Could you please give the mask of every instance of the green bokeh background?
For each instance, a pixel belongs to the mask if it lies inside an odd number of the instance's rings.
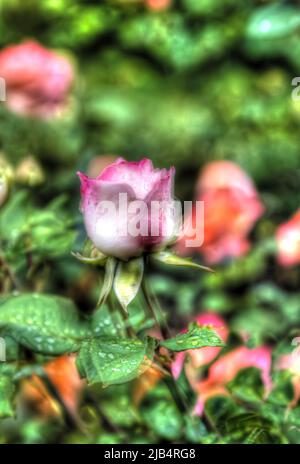
[[[18,42],[26,38],[35,38],[48,47],[63,49],[72,55],[77,69],[74,104],[68,119],[49,125],[16,120],[1,110],[0,141],[4,150],[14,160],[30,152],[43,159],[49,164],[72,168],[81,167],[95,154],[116,153],[133,160],[147,155],[159,166],[176,165],[178,175],[177,190],[181,197],[191,196],[193,184],[199,167],[204,163],[216,159],[230,159],[239,163],[255,180],[262,191],[276,194],[275,202],[279,212],[295,209],[299,204],[300,157],[299,152],[300,104],[291,98],[293,88],[291,81],[300,71],[300,48],[299,33],[300,15],[299,2],[247,0],[239,2],[232,0],[173,0],[171,7],[164,12],[153,12],[146,8],[143,1],[109,0],[96,1],[60,0],[1,0],[0,46]]]

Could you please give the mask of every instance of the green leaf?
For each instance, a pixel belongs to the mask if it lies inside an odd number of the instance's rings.
[[[144,340],[134,339],[107,338],[96,338],[88,340],[82,342],[77,359],[77,366],[80,373],[83,378],[87,378],[88,384],[100,383],[104,386],[126,382],[131,380],[142,374],[150,365],[153,357],[155,346],[155,340],[149,337]]]
[[[173,402],[169,399],[164,399],[158,400],[154,402],[142,411],[143,418],[144,420],[151,430],[153,430],[158,436],[168,440],[175,440],[179,438],[183,430],[184,424],[181,415]]]
[[[1,209],[0,222],[1,237],[8,240],[15,243],[19,238],[22,233],[22,228],[27,219],[28,215],[32,214],[32,207],[29,196],[27,192],[22,190],[12,196],[9,202]]]
[[[251,368],[242,369],[237,375],[227,386],[228,390],[236,397],[243,401],[250,403],[257,403],[263,401],[264,391],[264,387],[261,378],[261,371],[254,367],[249,367]]]
[[[117,311],[110,311],[106,305],[101,306],[103,307],[98,308],[92,315],[90,324],[92,333],[95,337],[114,337],[118,335],[122,329],[123,325],[123,320],[121,314]]]
[[[14,404],[15,385],[13,377],[15,372],[16,368],[15,366],[10,364],[0,363],[0,418],[13,417],[14,415]]]
[[[190,267],[193,268],[210,272],[214,272],[213,270],[205,266],[195,263],[190,260],[186,258],[183,258],[171,253],[170,251],[163,251],[161,252],[155,253],[151,255],[154,259],[161,262],[165,264],[176,266]]]
[[[143,258],[135,258],[137,259],[132,259],[127,262],[120,261],[118,264],[114,281],[114,290],[117,297],[122,306],[126,309],[129,304],[135,297],[140,287],[143,276],[144,270],[144,262]]]
[[[105,303],[106,300],[110,292],[112,287],[116,269],[117,261],[113,258],[111,257],[107,259],[107,260],[105,268],[105,276],[100,295],[98,302],[98,306],[100,306]]]
[[[78,312],[74,304],[68,299],[55,296],[37,294],[33,293],[10,297],[0,304],[0,328],[4,329],[5,333],[11,336],[22,345],[36,352],[52,355],[57,355],[78,350],[80,340],[88,335],[89,332],[85,321],[80,321]]]
[[[268,5],[261,8],[255,9],[253,14],[250,19],[247,29],[247,36],[249,39],[260,40],[266,40],[282,38],[297,31],[300,25],[300,14],[298,8],[294,6],[278,4],[276,5]]]
[[[165,347],[173,351],[183,351],[191,349],[195,349],[210,346],[216,347],[220,347],[225,346],[222,341],[214,330],[208,326],[200,326],[196,322],[190,324],[187,333],[182,333],[173,338],[162,341],[160,345]]]

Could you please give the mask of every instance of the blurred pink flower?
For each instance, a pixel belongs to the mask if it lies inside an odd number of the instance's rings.
[[[300,399],[300,354],[298,348],[294,352],[289,354],[280,356],[276,365],[276,370],[286,370],[290,372],[291,376],[292,383],[294,388],[294,398],[290,404],[290,407],[295,407]]]
[[[172,1],[173,0],[145,0],[145,4],[148,8],[149,9],[153,11],[161,11],[168,8],[171,5]]]
[[[173,202],[173,181],[175,172],[175,168],[165,169],[154,169],[152,163],[148,158],[138,162],[129,162],[120,158],[104,169],[98,177],[90,178],[84,174],[78,172],[81,182],[81,207],[88,236],[99,251],[109,256],[125,259],[141,255],[145,251],[149,251],[166,244],[174,238],[176,224],[171,209]],[[170,205],[170,208],[166,208],[159,212],[159,229],[155,235],[151,233],[151,215],[148,208],[153,201]],[[127,205],[137,200],[142,200],[148,209],[137,213],[129,213],[128,208],[123,208],[120,202],[120,194],[127,194]],[[136,218],[142,216],[139,222],[146,222],[148,235],[140,233],[136,236],[130,233],[130,223],[137,223]],[[109,202],[114,207],[117,214],[110,214],[103,202]]]
[[[21,115],[39,117],[45,119],[57,115],[66,103],[66,98],[72,84],[74,76],[74,72],[71,64],[69,60],[61,55],[46,48],[34,41],[29,40],[20,44],[8,46],[0,52],[0,76],[4,78],[6,83],[6,105],[12,111]]]
[[[204,243],[197,251],[203,254],[205,261],[211,264],[217,263],[228,257],[238,257],[244,255],[248,250],[250,245],[247,237],[257,219],[263,214],[264,208],[262,204],[252,181],[242,169],[230,161],[216,161],[207,165],[203,170],[196,187],[197,200],[204,202]],[[189,235],[189,231],[196,222],[194,217],[195,213],[194,208],[185,222],[185,235]],[[185,236],[179,240],[177,246],[179,252],[186,254],[194,249],[185,249]]]
[[[226,384],[233,380],[240,370],[251,367],[255,367],[261,370],[261,376],[265,389],[265,395],[267,396],[271,392],[272,384],[270,373],[271,367],[271,349],[265,346],[252,349],[243,346],[236,349],[219,358],[210,368],[209,370],[207,379],[200,381],[197,386],[196,390],[198,394],[198,398],[194,413],[200,415],[202,414],[206,400],[217,395],[228,395]]]
[[[189,357],[191,370],[195,371],[194,370],[209,363],[218,355],[222,348],[220,347],[202,347],[204,348],[188,350],[183,352],[179,352],[176,357],[172,364],[172,373],[175,379],[178,378],[183,368],[186,357],[187,355]],[[206,312],[197,317],[195,320],[200,326],[205,326],[207,325],[212,326],[215,331],[225,343],[229,334],[229,330],[227,326],[225,321],[218,315],[214,313]]]
[[[294,214],[290,220],[283,224],[278,227],[276,234],[276,238],[278,253],[278,261],[281,265],[286,266],[292,266],[300,263],[300,210]]]

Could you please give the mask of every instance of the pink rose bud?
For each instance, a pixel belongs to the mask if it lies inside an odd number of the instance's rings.
[[[209,164],[205,167],[197,185],[197,200],[204,202],[204,243],[197,250],[203,254],[206,261],[211,264],[217,263],[227,258],[238,257],[244,255],[250,247],[247,237],[258,218],[263,214],[264,208],[258,197],[256,190],[252,181],[238,166],[231,162],[225,161],[217,161]],[[185,221],[185,234],[178,243],[178,251],[184,253],[193,252],[193,248],[185,249],[186,236],[191,237],[191,231],[197,222],[194,217],[195,209]]]
[[[276,240],[278,252],[278,262],[282,265],[287,267],[295,265],[300,263],[300,209],[293,216],[290,220],[283,224],[278,227],[276,234]]]
[[[138,162],[129,162],[120,158],[103,170],[97,178],[90,178],[83,174],[78,172],[81,182],[81,208],[87,233],[97,249],[106,255],[126,260],[132,257],[136,257],[147,251],[152,251],[165,246],[174,240],[180,220],[178,208],[174,207],[173,192],[174,168],[166,169],[154,169],[152,163],[148,158]]]
[[[57,115],[60,110],[65,106],[67,96],[73,81],[73,69],[71,64],[68,59],[53,51],[49,50],[41,45],[34,41],[26,41],[18,45],[8,46],[0,52],[0,76],[5,79],[6,87],[6,104],[9,109],[14,112],[22,115],[46,118]]]
[[[191,367],[193,370],[210,363],[214,358],[218,355],[222,348],[220,347],[204,347],[197,349],[189,350],[182,352],[178,353],[172,365],[172,371],[174,378],[178,378],[182,370],[186,356],[188,356],[191,362]],[[221,317],[214,313],[206,312],[200,315],[195,319],[201,327],[206,325],[211,326],[213,329],[225,343],[229,335],[229,331],[225,321]]]
[[[210,367],[207,379],[199,382],[196,389],[198,396],[198,400],[194,412],[200,415],[202,414],[205,402],[210,398],[217,395],[227,395],[226,384],[233,380],[240,370],[252,367],[254,367],[261,370],[261,378],[265,388],[265,395],[267,396],[271,392],[272,384],[270,373],[271,369],[271,349],[265,346],[252,349],[242,346],[232,351],[221,357]]]

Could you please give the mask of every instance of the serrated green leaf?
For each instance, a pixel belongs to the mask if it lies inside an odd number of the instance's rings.
[[[137,259],[132,259],[127,262],[119,262],[117,268],[116,273],[113,284],[115,293],[119,301],[125,309],[135,297],[140,287],[143,276],[144,270],[144,262],[143,258],[135,258]]]
[[[161,340],[160,345],[165,347],[173,351],[183,351],[191,349],[195,349],[210,346],[217,347],[221,347],[225,345],[213,329],[208,326],[200,326],[196,323],[190,324],[187,332],[179,334],[176,337],[162,341]]]
[[[5,333],[9,335],[22,345],[36,352],[52,355],[57,355],[69,352],[73,352],[78,349],[80,340],[89,334],[86,322],[79,319],[79,315],[75,306],[70,300],[60,297],[48,295],[42,295],[33,293],[10,297],[0,304],[0,328],[3,328]]]
[[[15,385],[13,377],[16,369],[14,365],[4,363],[0,363],[0,418],[14,417],[14,404]]]
[[[152,254],[152,258],[165,264],[176,266],[188,267],[197,269],[210,272],[214,272],[213,270],[205,266],[203,266],[190,260],[189,259],[180,257],[168,251],[164,251]]]
[[[149,337],[144,340],[134,339],[107,338],[96,338],[88,340],[82,342],[77,359],[77,366],[80,373],[83,378],[87,378],[89,384],[99,383],[105,386],[127,382],[141,375],[150,365],[153,357],[155,346],[155,340]]]
[[[117,261],[113,258],[111,257],[107,259],[105,267],[105,273],[104,280],[98,302],[98,306],[100,306],[105,303],[106,300],[110,292],[112,287],[116,269]]]

